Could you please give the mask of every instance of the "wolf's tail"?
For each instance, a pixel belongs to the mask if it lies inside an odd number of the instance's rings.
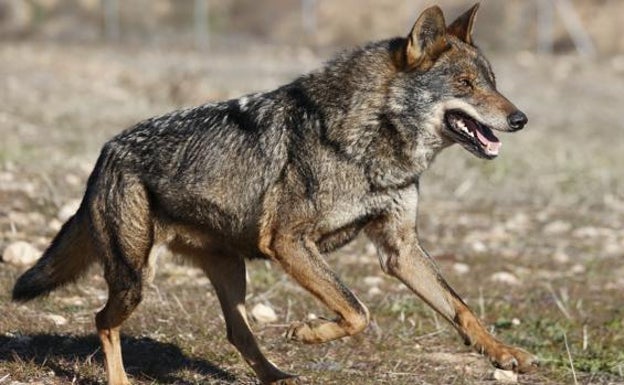
[[[95,261],[92,238],[89,233],[89,224],[84,201],[78,212],[65,223],[48,248],[36,264],[19,277],[13,289],[12,296],[13,301],[27,301],[48,293],[60,286],[75,280]]]

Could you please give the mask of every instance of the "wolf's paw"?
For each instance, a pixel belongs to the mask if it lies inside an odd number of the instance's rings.
[[[321,319],[308,320],[310,321],[292,323],[286,333],[286,338],[292,340],[309,344],[315,344],[324,342],[336,338],[329,334],[336,325],[335,322]]]
[[[535,370],[539,365],[539,359],[525,350],[501,344],[490,351],[488,355],[492,364],[498,368],[506,370],[512,370],[519,373],[526,373]]]
[[[311,320],[307,322],[293,322],[289,327],[287,331],[285,336],[288,340],[292,340],[305,343],[314,343],[315,337],[314,326],[310,324]]]

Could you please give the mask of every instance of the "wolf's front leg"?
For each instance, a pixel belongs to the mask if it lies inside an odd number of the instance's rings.
[[[356,334],[362,331],[367,325],[369,321],[369,313],[365,306],[342,282],[336,274],[329,267],[318,250],[314,242],[299,234],[294,235],[286,231],[278,233],[273,244],[272,257],[279,262],[283,269],[303,287],[315,296],[325,305],[337,314],[337,318],[332,320],[318,319],[310,321],[293,323],[287,333],[288,338],[305,343],[312,344],[321,343]]]
[[[472,346],[481,353],[487,355],[495,366],[503,369],[516,371],[521,373],[530,371],[538,365],[537,357],[521,349],[509,346],[503,343],[490,334],[470,309],[448,284],[441,275],[435,263],[419,245],[416,233],[415,211],[401,215],[393,214],[379,220],[369,226],[367,233],[378,249],[381,265],[385,272],[398,278],[446,319],[456,328],[467,344]]]

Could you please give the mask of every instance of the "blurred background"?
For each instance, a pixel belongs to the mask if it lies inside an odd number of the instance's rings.
[[[206,47],[248,43],[332,48],[356,44],[383,36],[393,36],[410,24],[421,10],[434,2],[413,0],[266,0],[261,3],[251,0],[2,0],[0,4],[0,36],[7,38],[33,39],[55,41],[92,43],[107,40],[126,44],[173,45]],[[528,49],[562,53],[571,51],[576,47],[603,55],[610,55],[624,51],[624,42],[617,38],[624,33],[624,27],[618,17],[624,13],[624,3],[617,0],[517,0],[499,1],[485,0],[480,12],[477,36],[482,46],[506,52]],[[439,2],[451,16],[462,12],[470,2],[462,0],[443,0]]]
[[[35,260],[80,202],[86,181],[104,141],[135,122],[179,108],[274,88],[320,66],[338,51],[373,40],[407,34],[419,13],[428,5],[440,4],[449,23],[474,4],[465,0],[31,0],[0,0],[0,321],[0,383],[91,384],[103,382],[102,356],[93,337],[93,315],[107,296],[99,271],[41,302],[23,306],[9,303],[9,294],[16,276]],[[419,225],[423,245],[436,257],[444,274],[499,337],[539,354],[545,364],[538,373],[520,378],[522,384],[624,384],[624,118],[624,0],[482,0],[475,27],[475,40],[493,64],[499,89],[530,117],[528,126],[518,133],[499,135],[504,145],[496,161],[480,161],[457,145],[442,153],[423,177]],[[254,327],[272,359],[288,371],[306,374],[325,384],[496,383],[496,372],[459,343],[455,332],[398,283],[381,273],[373,249],[362,238],[327,260],[370,307],[374,322],[361,337],[313,348],[286,343],[280,336],[288,322],[325,311],[270,264],[250,262],[249,308],[262,303],[275,311],[275,318],[267,323],[255,320]],[[125,325],[125,349],[130,374],[138,384],[165,383],[254,383],[253,377],[226,341],[215,296],[199,270],[165,261],[142,306]]]

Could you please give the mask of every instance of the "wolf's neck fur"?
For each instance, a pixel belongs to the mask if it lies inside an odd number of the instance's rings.
[[[392,185],[403,184],[415,179],[427,168],[438,152],[446,146],[425,127],[413,126],[414,122],[403,119],[403,115],[411,115],[397,100],[397,95],[392,94],[392,84],[400,72],[395,62],[396,50],[401,49],[403,40],[399,38],[378,42],[340,55],[321,69],[305,76],[296,81],[301,83],[322,111],[321,116],[325,118],[327,139],[333,142],[343,152],[353,159],[364,163],[370,174],[371,181],[383,188]]]

